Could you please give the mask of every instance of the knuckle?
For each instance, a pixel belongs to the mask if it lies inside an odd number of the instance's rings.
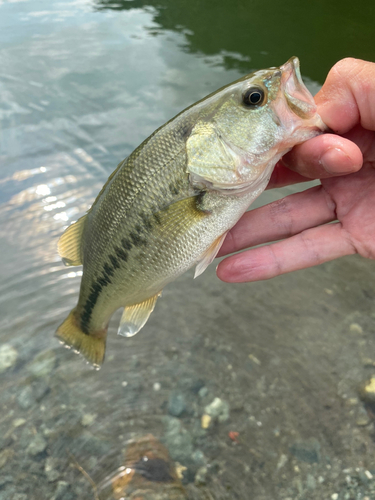
[[[291,205],[290,201],[286,198],[283,198],[274,202],[270,206],[270,216],[272,223],[280,228],[281,226],[285,238],[294,234],[293,229],[293,219]]]

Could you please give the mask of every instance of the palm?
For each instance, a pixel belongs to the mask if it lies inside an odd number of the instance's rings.
[[[375,134],[366,132],[366,139],[371,137],[372,141],[366,144],[361,144],[364,155],[364,164],[361,170],[353,174],[347,176],[333,177],[321,180],[322,187],[325,191],[332,202],[335,206],[336,218],[341,223],[342,229],[353,246],[353,250],[365,257],[375,259],[375,144]]]
[[[358,253],[364,257],[375,259],[375,133],[358,127],[345,134],[349,140],[361,149],[364,160],[362,168],[355,173],[321,179],[321,185],[292,195],[260,208],[246,213],[229,234],[219,255],[223,255],[253,246],[278,240],[283,240],[271,245],[249,250],[225,259],[218,267],[218,276],[225,281],[253,281],[271,278],[277,275],[315,265],[349,254]],[[285,174],[286,168],[281,166],[274,179],[279,179],[279,185],[285,184]],[[322,136],[312,140],[316,149],[323,140]],[[278,185],[278,181],[273,180],[273,187]]]

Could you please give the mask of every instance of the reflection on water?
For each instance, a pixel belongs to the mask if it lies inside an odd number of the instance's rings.
[[[371,401],[363,405],[356,387],[374,373],[374,265],[353,257],[263,283],[236,286],[219,283],[212,268],[194,282],[190,273],[168,286],[145,330],[132,339],[117,339],[114,327],[109,329],[106,365],[95,373],[76,356],[61,347],[52,334],[76,302],[81,268],[65,268],[56,254],[56,243],[64,228],[87,210],[113,168],[158,126],[192,102],[254,68],[282,63],[294,53],[300,56],[307,76],[320,81],[331,63],[345,54],[370,57],[372,52],[373,3],[357,10],[341,2],[334,29],[320,29],[330,26],[334,15],[332,3],[315,15],[312,5],[291,3],[287,13],[279,3],[219,4],[180,1],[172,2],[61,0],[0,2],[0,250],[2,265],[0,287],[0,402],[0,499],[50,499],[61,500],[93,498],[97,490],[100,500],[116,498],[117,493],[106,483],[119,475],[119,466],[140,471],[139,459],[129,461],[129,440],[139,444],[151,432],[164,461],[183,483],[175,491],[191,499],[259,499],[374,498],[374,415]],[[136,500],[171,498],[170,484],[149,480]],[[266,192],[260,202],[267,202],[291,191]],[[129,497],[128,483],[117,483],[120,493]],[[144,466],[139,480],[156,477]],[[306,78],[310,88],[315,91],[320,84]]]
[[[235,0],[229,4],[223,1],[216,2],[196,0],[94,0],[94,4],[101,10],[112,9],[116,10],[140,8],[152,8],[155,22],[159,25],[159,29],[152,28],[152,33],[156,35],[167,30],[185,34],[187,42],[184,49],[195,54],[223,55],[225,68],[237,68],[243,73],[248,73],[250,59],[253,68],[275,66],[288,59],[293,54],[299,56],[309,70],[310,77],[317,80],[323,80],[329,68],[338,60],[344,57],[353,56],[374,61],[375,53],[372,42],[373,24],[375,17],[375,6],[373,2],[366,1],[359,10],[353,2],[346,0],[327,2],[320,0],[306,3],[295,0],[288,0],[283,2],[256,0],[246,2]]]

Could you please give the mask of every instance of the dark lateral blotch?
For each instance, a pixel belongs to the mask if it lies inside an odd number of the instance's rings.
[[[117,247],[116,246],[115,251],[118,257],[122,260],[126,262],[128,259],[128,253],[126,251],[119,247]]]
[[[124,249],[129,251],[130,249],[131,251],[132,245],[133,247],[132,243],[124,238],[122,238],[121,241],[122,244]]]

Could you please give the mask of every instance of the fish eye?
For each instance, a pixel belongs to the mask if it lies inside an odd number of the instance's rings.
[[[263,104],[265,100],[265,91],[260,87],[252,87],[248,89],[247,89],[243,95],[242,97],[244,104],[250,107],[253,107],[258,106]]]

